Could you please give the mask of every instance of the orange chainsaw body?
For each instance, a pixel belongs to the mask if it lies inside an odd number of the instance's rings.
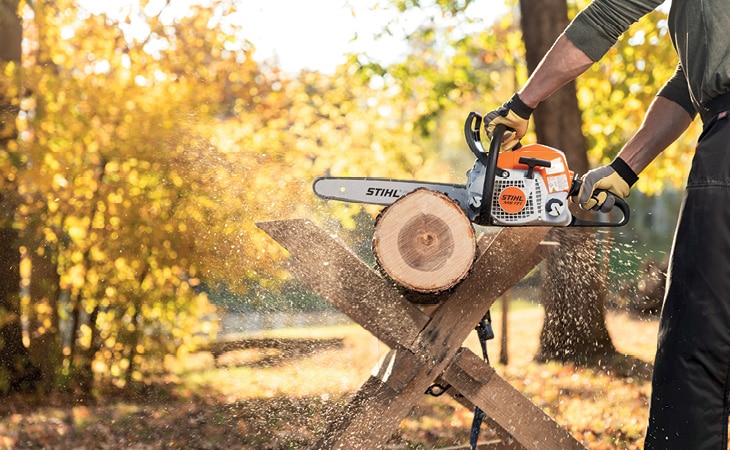
[[[513,151],[500,152],[497,161],[497,171],[492,198],[492,217],[496,224],[503,225],[565,225],[570,223],[571,216],[567,209],[567,201],[571,188],[574,174],[568,167],[564,152],[541,144],[530,144]]]

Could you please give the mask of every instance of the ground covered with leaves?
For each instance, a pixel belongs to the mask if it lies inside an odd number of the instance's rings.
[[[278,331],[278,337],[342,338],[342,346],[324,346],[312,352],[248,348],[225,353],[216,359],[209,353],[198,353],[167,362],[174,373],[157,383],[128,392],[83,402],[61,397],[42,398],[14,397],[0,404],[0,448],[65,448],[80,449],[109,448],[288,449],[311,448],[353,393],[361,386],[388,348],[356,325],[318,329]],[[542,321],[542,309],[536,306],[509,313],[509,364],[498,364],[501,337],[499,312],[493,314],[497,338],[489,343],[490,360],[499,374],[591,449],[642,449],[650,388],[648,376],[655,346],[657,325],[656,320],[641,320],[622,313],[609,313],[607,324],[618,351],[636,357],[607,361],[607,370],[532,362]],[[448,397],[425,397],[402,423],[388,445],[394,449],[432,449],[466,444],[473,414]],[[474,334],[465,343],[479,355],[481,350]]]

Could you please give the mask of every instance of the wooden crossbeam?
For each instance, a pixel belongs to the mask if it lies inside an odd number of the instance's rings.
[[[557,450],[584,448],[572,436],[496,374],[493,369],[470,351],[459,349],[467,336],[497,298],[520,279],[540,261],[538,246],[548,230],[544,228],[511,228],[501,230],[477,260],[471,274],[445,298],[430,316],[406,300],[389,281],[367,266],[340,241],[306,220],[289,220],[256,224],[292,254],[290,269],[295,276],[393,349],[378,374],[369,378],[345,408],[341,419],[333,424],[316,448],[359,449],[381,448],[430,385],[439,378],[444,379],[467,400],[482,409],[501,429],[506,430],[523,448]],[[508,409],[505,404],[518,405]]]

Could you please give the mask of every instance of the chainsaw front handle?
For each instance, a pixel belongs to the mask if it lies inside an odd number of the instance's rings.
[[[480,216],[485,213],[487,215],[486,220],[482,219],[482,223],[491,224],[492,218],[492,205],[499,152],[500,152],[503,138],[507,128],[504,124],[499,124],[494,127],[489,148],[489,152],[487,156],[487,162],[484,181],[482,200],[482,208],[480,212]]]
[[[467,144],[472,152],[480,163],[484,165],[486,169],[482,189],[482,194],[481,203],[478,209],[475,222],[482,225],[491,225],[491,214],[494,188],[498,158],[504,135],[507,129],[505,125],[501,124],[496,125],[493,131],[488,153],[485,152],[480,136],[480,130],[482,123],[482,116],[475,112],[470,112],[465,123],[464,132]]]

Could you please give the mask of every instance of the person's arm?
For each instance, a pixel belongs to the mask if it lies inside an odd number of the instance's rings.
[[[693,115],[679,103],[664,96],[657,96],[650,106],[640,128],[624,146],[611,164],[593,169],[583,176],[580,190],[577,195],[572,196],[571,200],[583,209],[597,209],[603,212],[609,212],[614,204],[614,198],[607,195],[605,190],[621,198],[628,197],[631,186],[638,180],[638,174],[685,131],[693,121]]]
[[[566,35],[562,34],[556,41],[519,92],[499,108],[486,114],[483,118],[487,135],[491,138],[494,128],[498,123],[506,126],[508,131],[504,136],[502,142],[502,150],[511,150],[525,134],[530,116],[539,103],[545,100],[561,87],[576,78],[584,72],[593,64],[593,60],[573,43]]]
[[[518,93],[519,97],[525,104],[534,109],[540,103],[548,98],[560,88],[585,72],[594,62],[591,58],[574,44],[565,34],[561,34],[551,48],[545,55],[538,66]]]
[[[682,66],[678,64],[674,74],[663,86],[650,106],[638,131],[624,146],[618,155],[637,174],[641,171],[684,132],[697,114],[692,103],[688,85]]]
[[[637,132],[625,145],[617,156],[623,160],[638,175],[645,167],[678,138],[689,126],[694,119],[683,106],[662,96],[657,96],[650,106],[642,124]]]
[[[530,116],[536,107],[561,87],[581,75],[595,62],[601,59],[623,33],[634,23],[646,14],[661,4],[663,0],[593,0],[586,8],[579,12],[555,42],[523,87],[500,107],[486,114],[483,119],[487,135],[491,138],[494,129],[497,124],[505,125],[508,130],[503,139],[502,150],[513,149],[526,132]]]

